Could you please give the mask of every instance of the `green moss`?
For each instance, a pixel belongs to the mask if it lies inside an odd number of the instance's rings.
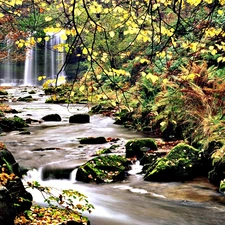
[[[125,179],[125,172],[128,168],[128,162],[126,158],[122,156],[118,155],[109,155],[105,156],[102,156],[96,157],[86,163],[80,167],[79,168],[77,172],[77,176],[76,179],[85,182],[94,182],[98,183],[109,182],[114,182],[116,181]]]
[[[0,122],[0,127],[3,129],[1,130],[8,131],[16,130],[26,127],[28,127],[28,124],[21,118],[17,116],[15,116],[11,118],[6,118],[6,117],[1,119]]]
[[[202,159],[201,152],[193,147],[183,143],[178,144],[178,145],[171,149],[170,153],[163,158],[157,159],[156,162],[149,167],[144,178],[145,180],[160,181],[171,181],[184,180],[191,179],[196,176],[201,172]]]

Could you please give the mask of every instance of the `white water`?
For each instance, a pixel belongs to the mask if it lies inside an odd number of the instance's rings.
[[[65,76],[65,72],[63,66],[65,58],[65,53],[62,48],[62,51],[59,51],[53,47],[56,46],[64,43],[64,42],[60,37],[60,33],[52,33],[47,35],[51,36],[49,41],[45,41],[45,49],[39,49],[37,45],[33,47],[27,51],[27,56],[25,61],[24,74],[24,85],[28,86],[37,85],[38,83],[38,77],[41,76],[45,76],[47,80],[48,79],[55,79],[57,75],[61,76]],[[62,68],[62,70],[58,75],[58,73]]]

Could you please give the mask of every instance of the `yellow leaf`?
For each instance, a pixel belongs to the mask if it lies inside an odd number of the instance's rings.
[[[148,63],[151,62],[147,59],[140,59],[140,63],[146,63],[144,62]]]
[[[45,16],[45,21],[48,22],[52,20],[52,17],[48,16],[46,18]]]
[[[115,35],[114,31],[110,31],[109,33],[110,37],[114,37]]]
[[[86,54],[87,56],[88,52],[87,48],[83,48],[82,52],[85,56]]]
[[[85,88],[86,90],[85,85],[82,85],[79,89],[80,92],[84,92]]]
[[[158,76],[155,75],[151,73],[148,73],[145,77],[147,78],[145,79],[151,80],[153,84],[159,79]]]
[[[2,13],[0,13],[0,18],[4,17],[4,14]]]
[[[223,60],[223,57],[221,56],[217,58],[217,61],[218,63]]]
[[[63,32],[60,36],[63,41],[67,40],[67,35],[64,33]]]
[[[47,35],[44,39],[46,40],[44,41],[49,41],[50,37],[48,36]]]
[[[223,10],[219,9],[218,12],[219,15],[223,15],[224,11],[223,13]]]
[[[216,55],[217,51],[216,49],[213,49],[211,52],[212,55]]]
[[[24,45],[24,43],[20,42],[19,42],[18,46],[17,44],[18,48],[22,48]]]
[[[209,46],[209,50],[212,51],[214,48],[214,46]]]
[[[42,38],[38,38],[37,41],[39,44],[42,40]]]

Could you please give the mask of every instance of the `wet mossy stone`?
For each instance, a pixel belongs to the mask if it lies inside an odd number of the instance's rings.
[[[71,116],[70,115],[69,122],[70,123],[89,123],[90,121],[90,115],[88,114],[75,114]]]
[[[30,209],[30,208],[32,204],[32,197],[30,193],[26,191],[26,190],[21,180],[21,172],[18,164],[10,151],[8,150],[3,146],[1,146],[0,151],[0,167],[1,171],[2,171],[4,167],[4,172],[8,174],[8,175],[13,174],[15,174],[15,178],[11,180],[10,178],[4,186],[7,190],[7,191],[11,198],[11,200],[14,206],[17,205],[15,209],[16,209],[17,212],[22,212],[22,211]],[[25,199],[22,202],[21,199]]]
[[[107,142],[106,138],[104,137],[86,137],[88,138],[83,138],[80,140],[80,144],[103,144]]]
[[[23,97],[19,97],[17,100],[17,101],[21,101],[30,102],[34,100],[32,96],[30,95]]]
[[[27,93],[29,94],[36,94],[36,91],[34,90],[32,90]]]
[[[90,182],[101,183],[105,183],[121,181],[125,179],[129,168],[129,163],[127,159],[123,156],[117,155],[105,155],[107,156],[102,156],[96,157],[90,160],[86,163],[78,168],[77,174],[76,176],[76,180],[88,183]]]
[[[138,139],[134,139],[127,142],[125,146],[126,150],[126,158],[137,157],[137,159],[141,159],[147,151],[152,150],[157,150],[157,145],[154,139],[150,138],[136,138]]]
[[[164,158],[160,158],[156,160],[156,162],[150,165],[144,177],[144,180],[151,181],[160,181],[164,182],[169,181],[180,181],[189,180],[201,174],[202,173],[201,169],[202,165],[202,152],[199,150],[189,145],[184,143],[180,143],[173,148],[171,150]]]
[[[0,118],[0,126],[3,131],[7,131],[18,130],[25,127],[28,127],[28,124],[21,118],[17,116],[13,116],[15,117],[6,118],[8,117]]]
[[[62,120],[59,114],[50,114],[48,115],[47,115],[43,117],[42,116],[42,120],[47,121],[61,121]]]

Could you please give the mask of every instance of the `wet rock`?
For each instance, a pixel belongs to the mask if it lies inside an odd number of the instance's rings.
[[[30,135],[32,133],[29,131],[23,131],[19,132],[19,135]]]
[[[47,115],[43,117],[42,116],[42,120],[47,121],[61,121],[62,120],[59,114],[50,114],[48,115]]]
[[[171,151],[163,158],[157,159],[155,162],[150,165],[144,177],[145,180],[152,181],[181,181],[191,179],[197,176],[202,172],[201,169],[203,161],[202,160],[202,152],[185,143],[181,143],[172,148]]]
[[[7,131],[18,130],[25,127],[28,127],[28,124],[21,118],[17,116],[13,116],[15,117],[5,118],[7,117],[1,118],[0,119],[0,126],[3,131]]]
[[[32,204],[32,197],[30,193],[26,191],[26,190],[21,180],[21,174],[20,169],[18,164],[15,160],[13,156],[10,151],[9,151],[3,146],[1,146],[0,153],[0,168],[2,172],[2,177],[4,177],[4,179],[2,184],[7,190],[8,195],[9,193],[10,199],[6,197],[6,200],[11,202],[5,202],[5,204],[12,205],[17,213],[30,209],[30,208]]]
[[[69,122],[70,123],[88,123],[90,122],[90,118],[89,114],[75,114],[71,116],[70,115]]]
[[[141,159],[144,155],[147,152],[153,150],[157,150],[157,145],[154,139],[150,138],[137,138],[139,139],[134,139],[127,142],[125,146],[126,148],[126,158],[130,158],[135,157],[138,159]]]
[[[104,137],[86,137],[88,138],[83,138],[80,140],[80,144],[103,144],[107,142],[106,138]]]
[[[31,90],[27,93],[30,94],[36,94],[36,91],[35,90]]]
[[[74,169],[74,167],[70,168],[58,168],[51,166],[47,166],[43,168],[42,173],[42,178],[43,180],[56,179],[70,179],[71,173]]]
[[[9,194],[9,190],[7,190],[7,188],[3,186],[0,186],[0,224],[3,225],[14,225],[14,220],[16,216],[16,212],[15,208],[13,204],[13,201]]]
[[[19,97],[17,100],[17,101],[21,101],[30,102],[34,100],[32,96],[30,95],[23,97]]]
[[[76,178],[78,181],[82,181],[87,183],[91,182],[102,183],[121,181],[125,179],[129,168],[129,164],[128,160],[124,157],[119,155],[107,155],[105,156],[101,156],[93,158],[83,165],[79,167],[77,173]]]
[[[155,152],[151,152],[147,153],[142,157],[140,161],[140,165],[143,165],[143,169],[142,170],[146,172],[147,169],[157,161],[157,159],[161,158],[165,156],[167,152],[163,151],[157,152],[159,151],[153,151]]]
[[[0,95],[8,95],[8,92],[4,90],[0,90]]]

